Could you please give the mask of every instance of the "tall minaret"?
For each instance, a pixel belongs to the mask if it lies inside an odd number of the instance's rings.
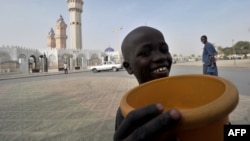
[[[66,41],[67,37],[66,32],[67,25],[66,25],[62,16],[60,14],[60,18],[57,20],[56,27],[56,35],[55,33],[56,47],[58,49],[66,49]]]
[[[48,48],[55,48],[56,46],[55,38],[55,34],[53,28],[51,28],[50,32],[48,34]]]
[[[83,0],[67,0],[68,5],[68,9],[70,13],[70,41],[71,49],[75,49],[80,50],[82,49],[82,39],[81,18],[82,8],[83,4]]]

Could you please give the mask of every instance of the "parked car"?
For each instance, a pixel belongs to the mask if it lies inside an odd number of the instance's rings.
[[[119,69],[122,69],[122,64],[115,64],[114,62],[110,61],[106,61],[101,65],[93,66],[90,68],[93,72],[97,72],[110,70],[115,71],[119,71]]]

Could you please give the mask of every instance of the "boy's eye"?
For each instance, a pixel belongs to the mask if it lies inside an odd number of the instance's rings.
[[[142,50],[139,54],[139,56],[149,56],[150,54],[150,50],[149,49],[146,49]]]
[[[160,46],[160,51],[164,53],[169,53],[168,46],[166,43],[161,43]]]
[[[138,55],[139,56],[146,57],[150,55],[151,53],[151,46],[147,44],[143,46],[140,51]]]

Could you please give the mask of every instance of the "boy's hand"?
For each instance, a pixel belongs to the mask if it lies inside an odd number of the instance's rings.
[[[129,113],[125,119],[123,121],[115,133],[114,137],[114,141],[145,141],[149,140],[151,141],[157,139],[167,131],[173,129],[178,122],[181,118],[181,115],[179,111],[174,109],[171,110],[163,113],[163,106],[160,104],[154,104],[138,109],[137,109]],[[165,139],[163,140],[167,140],[169,136],[168,137],[164,137]]]

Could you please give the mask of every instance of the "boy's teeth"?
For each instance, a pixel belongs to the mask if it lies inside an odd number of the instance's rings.
[[[159,68],[153,71],[156,72],[161,72],[166,70],[166,67],[163,67]]]

